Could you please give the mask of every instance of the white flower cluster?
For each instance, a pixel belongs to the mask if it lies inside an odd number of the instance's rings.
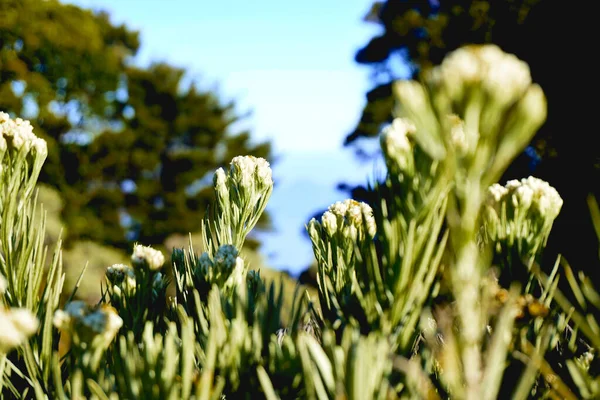
[[[508,181],[505,187],[498,184],[491,186],[488,191],[488,204],[498,207],[501,202],[509,202],[512,207],[520,209],[522,214],[530,210],[536,213],[541,217],[549,221],[553,221],[559,214],[563,204],[563,200],[555,189],[546,182],[537,178],[531,176],[520,180],[514,180]]]
[[[364,240],[367,235],[370,239],[374,237],[376,233],[376,226],[372,209],[368,204],[350,199],[341,202],[337,202],[331,205],[326,212],[321,216],[321,224],[313,218],[309,223],[309,231],[317,226],[321,226],[328,237],[331,238],[340,236],[354,241],[358,240]],[[366,227],[366,235],[365,234],[365,225]]]
[[[21,308],[15,308],[5,309],[0,305],[0,354],[7,353],[16,347],[24,343],[28,337],[32,335],[37,331],[39,324],[38,320],[29,310]]]
[[[227,171],[220,167],[216,172],[213,179],[217,205],[216,209],[220,214],[219,228],[225,236],[221,243],[229,243],[241,248],[247,235],[256,224],[265,208],[273,188],[272,172],[268,162],[264,159],[251,156],[238,156],[233,158]]]
[[[508,245],[513,246],[516,239],[518,248],[522,256],[532,256],[541,250],[547,239],[553,224],[561,209],[563,201],[557,191],[546,182],[533,177],[520,180],[511,180],[504,186],[497,184],[492,185],[488,190],[484,210],[485,236],[493,241],[502,240],[508,240]]]
[[[488,166],[496,172],[504,168],[531,138],[545,119],[547,109],[545,97],[540,87],[532,82],[529,66],[514,55],[505,53],[497,45],[472,45],[462,47],[448,54],[441,64],[426,73],[423,84],[415,81],[401,80],[394,83],[394,93],[399,102],[396,116],[408,118],[416,125],[415,140],[428,155],[437,160],[445,158],[448,145],[454,147],[458,156],[463,157],[477,152],[481,137],[491,138],[492,149],[500,156],[495,158],[495,166]],[[445,124],[444,117],[457,113],[459,123]],[[479,169],[484,167],[478,165],[473,167]],[[468,164],[472,159],[465,159]]]
[[[17,151],[24,148],[25,152],[29,152],[33,148],[37,154],[47,155],[47,145],[45,140],[37,137],[33,132],[33,128],[29,121],[23,120],[19,118],[12,120],[8,114],[4,112],[0,112],[0,152],[8,148],[12,148]]]
[[[229,175],[234,181],[243,187],[248,188],[252,187],[256,185],[259,187],[269,187],[273,185],[272,172],[269,164],[265,159],[252,156],[235,156],[231,162]]]
[[[145,246],[137,244],[134,247],[133,252],[131,257],[132,263],[135,267],[139,268],[146,267],[152,271],[156,271],[161,269],[165,261],[164,255],[160,251],[156,250],[149,246]]]
[[[103,345],[107,345],[112,341],[123,324],[123,320],[119,316],[114,308],[104,305],[95,309],[90,308],[84,301],[74,301],[67,304],[64,310],[56,310],[53,320],[54,326],[63,331],[71,333],[76,333],[82,341],[82,345],[87,345],[86,341],[100,337]]]
[[[392,123],[382,131],[380,138],[380,143],[387,160],[391,161],[401,171],[411,175],[414,168],[414,164],[413,145],[410,140],[410,136],[416,132],[416,127],[411,121],[405,118],[396,118]]]
[[[482,46],[468,46],[462,47],[452,52],[443,60],[442,64],[432,72],[431,79],[437,84],[445,88],[450,98],[457,100],[463,98],[469,86],[480,85],[487,95],[494,99],[496,103],[503,106],[513,103],[520,98],[531,84],[531,76],[529,66],[514,55],[505,53],[497,45],[484,45]]]
[[[136,280],[135,271],[130,267],[126,265],[122,264],[115,264],[108,267],[106,272],[106,276],[108,280],[113,286],[113,290],[120,294],[124,289],[127,293],[132,294],[135,292],[137,284]]]

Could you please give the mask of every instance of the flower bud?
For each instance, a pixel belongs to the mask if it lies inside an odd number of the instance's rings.
[[[233,270],[236,264],[239,252],[234,246],[226,244],[228,245],[221,245],[218,249],[216,254],[213,259],[214,266],[221,271],[226,271],[229,273]]]
[[[328,211],[323,214],[323,215],[321,219],[321,223],[325,231],[330,237],[335,235],[337,231],[337,218],[332,212]]]
[[[413,146],[409,139],[409,135],[416,133],[415,125],[407,119],[396,118],[391,125],[384,129],[380,137],[381,147],[388,161],[392,163],[392,167],[398,169],[402,172],[411,175],[414,173],[414,163]]]

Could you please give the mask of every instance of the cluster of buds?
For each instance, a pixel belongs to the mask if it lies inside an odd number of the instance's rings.
[[[526,63],[503,51],[495,45],[463,46],[449,54],[439,66],[432,69],[426,76],[423,84],[412,81],[400,81],[395,84],[394,91],[399,104],[396,114],[400,117],[410,118],[415,127],[414,139],[433,159],[442,160],[448,153],[457,155],[463,168],[480,171],[486,187],[497,180],[509,164],[531,139],[546,117],[546,100],[540,87],[532,83],[529,68]]]
[[[161,252],[150,247],[135,244],[131,257],[132,265],[116,264],[108,267],[106,271],[107,289],[106,293],[109,297],[110,303],[117,311],[126,327],[140,333],[144,327],[139,322],[158,318],[166,303],[166,291],[169,281],[160,271],[166,260]]]
[[[335,289],[339,294],[347,285],[351,285],[355,274],[354,267],[356,256],[356,246],[361,247],[370,243],[376,234],[376,226],[371,207],[365,203],[349,199],[342,202],[335,202],[322,216],[320,222],[313,218],[308,224],[307,228],[313,247],[314,254],[319,266],[319,281],[323,280],[322,274],[327,274],[331,282],[335,282]]]
[[[232,235],[224,238],[219,244],[230,243],[238,248],[242,247],[244,239],[257,222],[265,208],[273,188],[272,172],[268,162],[264,159],[251,156],[236,156],[231,162],[227,173],[223,168],[219,168],[213,178],[218,210],[221,214],[220,218],[223,231],[230,229],[233,233],[219,232],[220,235]]]
[[[341,202],[337,202],[331,205],[326,212],[322,215],[320,224],[314,217],[308,224],[308,230],[311,237],[316,236],[333,240],[345,241],[349,240],[353,242],[365,240],[367,238],[372,239],[376,233],[376,225],[373,215],[373,211],[368,204],[350,199]]]
[[[511,105],[522,96],[531,84],[531,77],[528,65],[513,55],[504,53],[500,48],[494,45],[486,45],[484,46],[465,46],[454,51],[445,58],[439,68],[435,69],[430,78],[432,82],[440,86],[451,100],[458,102],[471,95],[470,90],[478,85],[489,99],[504,107]]]
[[[133,252],[131,258],[132,263],[135,268],[146,268],[151,271],[157,271],[161,269],[164,264],[165,260],[164,256],[161,251],[156,250],[149,246],[145,246],[137,244],[134,247]]]
[[[30,197],[34,189],[43,164],[47,156],[47,146],[46,141],[34,135],[32,126],[28,121],[18,118],[14,120],[6,113],[0,111],[0,181],[2,188],[0,192],[0,211],[5,203],[5,198],[12,193],[22,192],[24,199]],[[33,163],[28,162],[29,158],[33,159]]]
[[[89,307],[84,301],[74,301],[67,304],[64,310],[57,310],[54,315],[53,323],[56,328],[71,335],[74,344],[85,350],[89,346],[100,348],[106,348],[113,340],[123,324],[123,320],[119,316],[114,308],[106,305],[95,308]]]
[[[0,111],[0,152],[3,153],[8,149],[12,149],[15,153],[22,150],[26,153],[29,153],[33,148],[37,154],[47,155],[47,147],[46,142],[42,139],[37,137],[33,132],[33,128],[29,121],[19,118],[12,120],[8,114]]]
[[[38,320],[29,310],[21,308],[12,308],[6,309],[0,304],[0,354],[4,354],[21,345],[32,335],[37,331],[39,324]],[[4,279],[0,274],[0,280]]]
[[[196,287],[207,293],[214,284],[223,290],[229,291],[235,288],[245,288],[247,273],[248,272],[243,259],[239,257],[239,253],[236,247],[232,245],[221,245],[212,259],[205,251],[198,259],[194,272],[194,277],[197,282]]]
[[[528,257],[536,255],[545,244],[553,224],[561,209],[563,201],[557,191],[546,182],[533,177],[529,177],[521,180],[511,180],[504,186],[497,184],[492,185],[488,190],[485,206],[483,211],[485,231],[485,236],[492,241],[511,246],[516,245],[521,257]]]

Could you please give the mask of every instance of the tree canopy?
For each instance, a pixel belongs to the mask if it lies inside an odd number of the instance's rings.
[[[249,132],[235,132],[232,125],[239,120],[233,102],[222,102],[215,93],[199,89],[195,83],[185,84],[186,71],[162,61],[143,68],[132,62],[140,46],[139,34],[126,26],[112,24],[108,12],[97,13],[53,0],[0,0],[0,110],[32,120],[37,135],[48,141],[49,155],[41,179],[59,190],[64,200],[62,216],[67,228],[66,236],[67,244],[73,239],[89,239],[125,248],[134,240],[154,245],[162,244],[170,234],[196,231],[211,200],[212,171],[227,164],[234,155],[243,154],[268,157],[271,151],[268,143],[252,143]]]
[[[354,145],[360,150],[360,139],[376,136],[384,124],[390,121],[393,102],[391,94],[391,84],[395,79],[414,78],[440,62],[447,53],[465,44],[495,43],[505,51],[529,63],[534,81],[542,86],[548,100],[548,118],[526,153],[516,159],[505,175],[504,179],[520,178],[532,173],[554,185],[566,201],[550,238],[548,261],[553,262],[557,252],[565,255],[570,263],[587,269],[598,266],[598,243],[592,226],[586,199],[589,194],[600,195],[600,152],[595,144],[593,103],[588,92],[597,80],[597,74],[587,53],[594,45],[593,18],[582,1],[566,3],[547,0],[511,0],[493,1],[471,0],[390,0],[375,2],[365,17],[365,21],[379,25],[383,30],[357,51],[355,61],[372,67],[374,87],[366,95],[367,102],[356,129],[346,137],[345,145]],[[369,197],[365,188],[354,188],[354,194],[359,197]],[[409,65],[409,74],[398,68],[398,64]]]

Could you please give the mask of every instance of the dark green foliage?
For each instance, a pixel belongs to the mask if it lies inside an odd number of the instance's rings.
[[[231,125],[238,120],[232,102],[223,103],[214,93],[201,90],[194,84],[184,85],[185,71],[166,63],[154,64],[146,68],[135,66],[131,62],[139,47],[139,34],[124,25],[113,25],[105,12],[98,14],[53,0],[0,0],[0,110],[30,119],[38,135],[48,142],[48,161],[40,179],[59,190],[64,201],[62,217],[66,226],[65,245],[77,239],[89,239],[125,249],[135,240],[151,245],[162,245],[170,234],[196,231],[212,197],[209,174],[240,153],[268,158],[270,151],[269,143],[251,143],[249,132],[232,133]]]

